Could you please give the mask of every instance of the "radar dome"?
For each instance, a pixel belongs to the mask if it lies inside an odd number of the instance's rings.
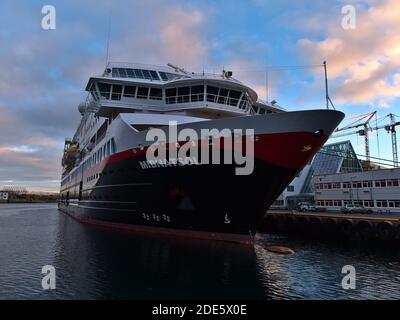
[[[82,116],[85,112],[86,108],[86,104],[83,102],[79,104],[78,109]]]

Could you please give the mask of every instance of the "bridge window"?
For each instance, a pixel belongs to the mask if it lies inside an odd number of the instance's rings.
[[[218,99],[218,103],[222,104],[226,104],[227,100],[227,98],[229,90],[222,88],[220,88],[219,93]]]
[[[138,87],[137,95],[137,99],[147,99],[149,91],[149,88],[147,87]]]
[[[217,101],[218,91],[219,93],[219,88],[211,86],[207,86],[207,101],[211,102],[215,102]]]
[[[178,90],[177,103],[180,103],[189,102],[190,92],[190,87],[186,86],[188,87],[179,87]]]
[[[112,90],[112,94],[111,99],[114,100],[119,100],[121,99],[122,89],[122,85],[118,85],[114,84]]]
[[[175,88],[170,88],[166,89],[166,104],[172,104],[176,103],[176,95],[177,89]]]
[[[134,73],[133,69],[126,69],[127,74],[129,78],[136,78],[135,74]]]
[[[200,86],[192,86],[191,89],[191,100],[192,102],[203,101],[204,99],[204,86],[202,85],[198,85]]]
[[[124,97],[134,98],[135,96],[136,90],[136,86],[125,86],[124,89]]]
[[[229,95],[228,104],[232,106],[237,106],[238,103],[242,92],[234,90],[230,90],[229,93]]]
[[[101,96],[107,99],[109,99],[109,97],[111,89],[111,84],[103,83],[100,82],[97,84],[99,89],[100,93]]]
[[[141,70],[143,74],[145,79],[147,79],[151,80],[152,78],[149,71],[147,70]]]
[[[165,72],[159,72],[159,76],[160,75],[162,80],[164,81],[168,81],[168,78]]]
[[[152,80],[160,80],[158,75],[156,71],[150,71],[150,73]]]
[[[122,68],[118,68],[119,76],[119,77],[126,78],[127,76],[127,74],[126,69]]]
[[[247,96],[248,95],[244,94],[240,103],[239,108],[241,109],[245,109],[247,106]],[[261,109],[260,107],[259,113],[261,114]]]
[[[138,78],[144,78],[143,73],[142,75],[142,70],[138,69],[134,69],[135,76]]]
[[[148,98],[155,100],[162,100],[162,89],[160,88],[151,88],[150,91],[150,97]]]

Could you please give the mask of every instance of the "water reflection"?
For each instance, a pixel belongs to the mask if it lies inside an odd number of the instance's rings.
[[[0,207],[0,298],[13,299],[158,299],[398,299],[400,295],[400,253],[394,248],[326,244],[274,236],[259,235],[254,248],[227,243],[139,234],[129,234],[86,226],[59,212],[54,206],[20,208],[19,206]],[[41,289],[41,267],[47,264],[55,265],[57,273],[57,290],[45,291]],[[343,266],[349,264],[356,268],[356,290],[344,290],[341,286]],[[265,245],[284,245],[297,251],[291,255],[281,255],[269,252],[265,249]]]
[[[59,221],[59,231],[56,241],[55,259],[54,263],[57,270],[62,270],[62,276],[57,283],[58,297],[79,298],[119,298],[142,299],[159,298],[174,299],[241,298],[245,299],[263,298],[263,290],[256,273],[255,256],[254,248],[227,243],[157,236],[144,234],[129,234],[85,226],[61,214]]]

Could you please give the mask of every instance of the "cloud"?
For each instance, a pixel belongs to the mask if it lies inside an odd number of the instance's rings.
[[[328,62],[328,70],[330,79],[334,81],[336,88],[335,100],[340,102],[361,103],[369,103],[383,99],[389,100],[400,96],[400,1],[387,0],[378,2],[373,1],[369,2],[370,6],[366,8],[359,3],[355,3],[356,11],[356,30],[346,30],[341,27],[341,16],[334,15],[329,23],[325,37],[321,40],[314,40],[307,38],[303,38],[298,41],[298,46],[302,54],[303,59],[311,63],[320,63],[325,60]]]
[[[41,5],[32,1],[22,6],[10,1],[3,3],[0,17],[3,26],[0,30],[0,65],[1,69],[0,78],[0,181],[12,181],[16,184],[25,184],[37,188],[58,190],[61,168],[60,161],[65,137],[73,135],[81,119],[76,107],[88,94],[83,91],[89,76],[101,74],[106,64],[106,43],[108,28],[107,18],[111,17],[110,60],[163,64],[170,62],[178,64],[201,65],[208,52],[205,40],[208,31],[207,16],[208,12],[179,1],[107,1],[67,2],[54,0],[52,4],[55,6],[57,15],[57,30],[45,31],[41,29]]]

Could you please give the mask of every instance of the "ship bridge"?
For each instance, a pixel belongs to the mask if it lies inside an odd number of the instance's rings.
[[[224,71],[220,74],[200,73],[188,72],[181,68],[169,64],[169,67],[112,62],[108,64],[103,74],[89,79],[86,90],[90,92],[90,97],[87,103],[86,111],[93,112],[97,115],[112,118],[121,113],[141,112],[170,113],[181,113],[185,115],[209,118],[215,118],[229,116],[237,116],[249,114],[283,112],[280,107],[258,101],[257,92],[232,77],[232,72]]]

